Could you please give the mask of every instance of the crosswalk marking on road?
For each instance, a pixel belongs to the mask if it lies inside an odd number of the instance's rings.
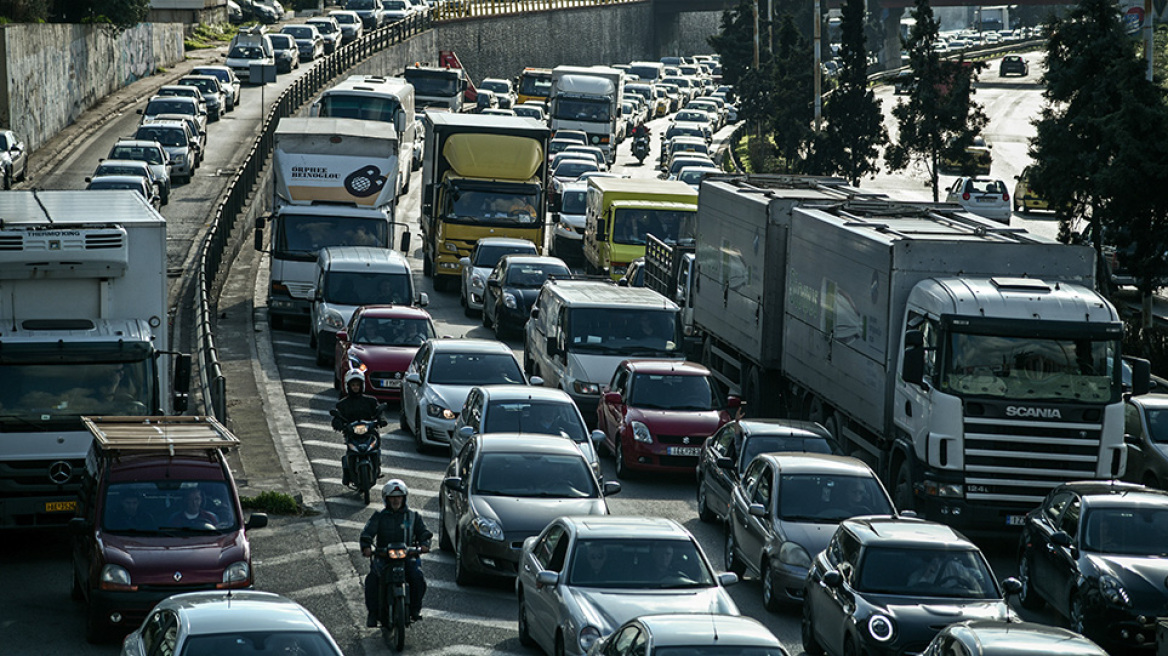
[[[420,471],[411,471],[407,474],[402,475],[412,479],[419,479],[437,481],[442,481],[447,477],[441,473],[435,473]],[[327,467],[333,467],[340,468],[341,464],[339,460],[311,459],[312,464]]]

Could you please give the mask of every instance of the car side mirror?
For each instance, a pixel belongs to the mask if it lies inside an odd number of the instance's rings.
[[[823,574],[823,581],[826,586],[835,588],[840,587],[843,583],[843,578],[841,573],[836,570],[829,570]]]
[[[607,497],[615,495],[620,493],[622,488],[621,483],[616,481],[607,481],[603,483],[603,496]]]
[[[734,471],[735,467],[734,459],[726,456],[721,456],[716,459],[716,464],[718,468],[730,471]]]
[[[739,581],[738,575],[733,572],[721,572],[717,575],[720,586],[726,587],[737,584]]]
[[[458,428],[458,435],[465,440],[469,440],[475,433],[474,428],[468,425],[465,425]]]
[[[594,444],[598,444],[604,441],[606,437],[605,433],[600,430],[593,430],[590,434],[590,439]]]
[[[460,265],[464,271],[469,271],[470,265],[471,265],[469,257],[463,257],[459,259]]]
[[[400,239],[399,250],[404,253],[408,253],[410,251],[411,241],[411,232],[403,232]]]
[[[538,319],[540,315],[540,309],[537,307],[533,307],[530,312],[530,319]]]
[[[628,287],[629,285],[629,280],[626,278],[622,278],[617,281],[617,285],[621,287]]]
[[[617,392],[606,392],[603,396],[604,403],[611,405],[618,405],[622,403],[623,399],[621,393]]]
[[[429,300],[428,293],[424,292],[421,292],[417,294],[416,305],[419,307],[427,307],[429,304]]]
[[[495,278],[489,278],[487,281],[487,286],[493,288],[498,289],[500,286],[500,281]]]
[[[761,518],[765,518],[767,513],[765,506],[757,503],[749,504],[748,513],[752,516]]]
[[[268,525],[268,516],[264,513],[253,513],[249,518],[245,526],[245,530],[249,530],[263,528]]]
[[[405,378],[406,382],[414,384],[421,384],[421,379],[419,373],[413,372],[408,374]]]
[[[1136,396],[1147,394],[1150,390],[1151,386],[1150,369],[1150,363],[1147,359],[1133,358],[1126,359],[1130,365],[1132,370],[1131,381],[1131,395]]]
[[[739,408],[743,405],[742,401],[740,397],[734,395],[730,395],[727,399],[727,408],[731,410],[735,410]]]
[[[531,376],[529,379],[529,386],[543,386],[544,382],[543,378],[539,376]]]
[[[1021,581],[1017,578],[1013,577],[1009,577],[1001,582],[1001,586],[1004,592],[1007,596],[1020,594],[1023,588]]]
[[[1065,531],[1057,531],[1051,535],[1050,541],[1055,545],[1063,547],[1070,547],[1073,543],[1072,538]]]
[[[448,477],[443,480],[443,486],[448,490],[459,492],[465,491],[465,486],[463,480],[459,477]]]
[[[546,570],[541,570],[536,575],[536,584],[540,587],[553,587],[557,585],[559,580],[559,574],[560,573]]]

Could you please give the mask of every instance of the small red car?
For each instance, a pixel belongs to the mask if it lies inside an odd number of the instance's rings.
[[[368,305],[359,307],[353,314],[347,327],[337,334],[334,370],[334,387],[339,390],[344,376],[350,369],[359,369],[365,373],[366,393],[381,400],[400,400],[402,380],[419,347],[427,340],[437,336],[430,314],[423,309],[402,305]]]
[[[617,476],[624,479],[634,470],[652,470],[672,472],[693,472],[698,462],[704,440],[729,420],[742,403],[737,397],[727,395],[725,389],[703,365],[682,361],[651,360],[626,360],[618,366],[598,408],[598,429],[605,433],[604,445],[615,455]]]

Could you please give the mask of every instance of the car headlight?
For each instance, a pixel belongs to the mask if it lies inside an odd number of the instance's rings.
[[[185,158],[185,153],[178,153],[172,154],[170,160],[172,164],[182,164]]]
[[[108,564],[103,567],[101,572],[100,587],[104,589],[113,589],[132,586],[132,582],[129,572],[123,567],[111,564]]]
[[[489,539],[499,541],[504,540],[504,534],[500,524],[495,520],[483,517],[476,517],[470,522],[470,526],[480,535]]]
[[[1109,575],[1103,575],[1099,581],[1099,585],[1102,596],[1111,604],[1119,606],[1127,606],[1131,603],[1130,598],[1128,593],[1121,583],[1116,577]]]
[[[593,135],[591,138],[591,143],[596,144],[600,143],[601,139],[599,135]]]
[[[446,250],[451,252],[458,253],[458,247],[455,243],[451,242],[445,242],[445,246]]]
[[[572,383],[573,388],[577,394],[586,395],[599,395],[599,385],[600,384],[577,380]]]
[[[811,559],[809,554],[805,548],[796,543],[787,541],[783,544],[779,551],[779,559],[781,563],[795,567],[806,569],[810,569],[811,565]]]
[[[946,484],[928,480],[923,481],[923,487],[926,495],[947,498],[961,498],[964,496],[963,485],[959,484]]]
[[[223,583],[239,583],[248,581],[250,578],[250,565],[245,561],[237,561],[226,568],[223,575]]]
[[[601,638],[599,628],[589,625],[581,628],[578,635],[578,643],[583,651],[589,650],[593,644]]]
[[[876,614],[871,617],[868,621],[868,629],[869,633],[873,639],[879,642],[887,642],[891,640],[894,634],[894,623],[892,619],[884,615]]]
[[[329,327],[339,331],[344,328],[345,321],[342,315],[338,311],[330,309],[325,314],[323,318],[326,325]]]
[[[633,421],[631,425],[634,440],[640,442],[652,444],[653,440],[651,433],[647,426],[641,422]]]
[[[472,274],[470,282],[472,289],[481,290],[485,285],[485,280],[483,276],[478,273]]]
[[[456,415],[454,412],[438,404],[431,403],[427,405],[427,414],[432,417],[450,420],[454,419]]]
[[[503,293],[503,303],[506,308],[511,309],[517,309],[518,305],[517,300],[514,294],[510,293]]]
[[[348,357],[349,368],[364,371],[366,367],[362,360],[358,356],[354,354],[350,353]]]

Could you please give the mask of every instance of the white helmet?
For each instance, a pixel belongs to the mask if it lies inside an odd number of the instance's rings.
[[[401,479],[391,479],[382,487],[382,496],[387,503],[390,497],[407,497],[409,493],[407,485]]]
[[[362,389],[364,389],[365,379],[364,373],[360,370],[356,369],[351,369],[345,374],[344,381],[344,387],[347,392],[351,382],[358,381],[362,384]]]

